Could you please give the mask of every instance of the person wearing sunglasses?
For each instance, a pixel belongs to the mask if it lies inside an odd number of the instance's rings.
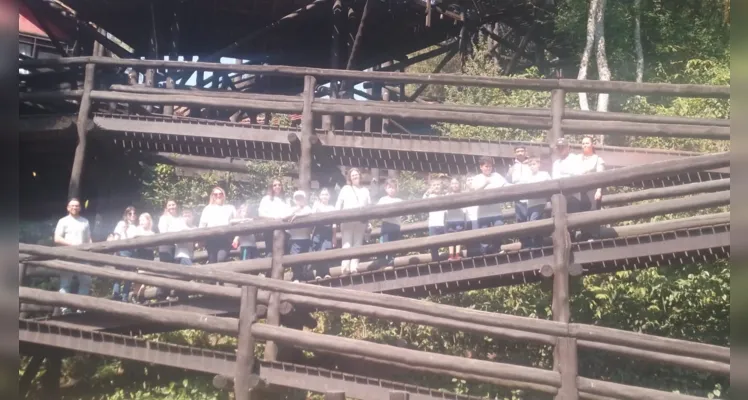
[[[215,187],[211,192],[209,204],[203,209],[198,226],[199,228],[223,226],[229,225],[231,220],[236,218],[236,210],[234,206],[230,204],[226,204],[226,198],[225,191],[219,187]],[[206,239],[205,245],[208,256],[208,263],[211,264],[225,262],[228,257],[234,236],[220,235]]]

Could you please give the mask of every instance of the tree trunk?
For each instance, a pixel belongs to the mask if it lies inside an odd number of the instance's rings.
[[[641,0],[635,0],[634,4],[635,10],[635,19],[634,38],[635,42],[636,62],[636,82],[640,83],[643,82],[644,64],[644,58],[642,45],[641,40]]]
[[[596,22],[597,10],[600,4],[600,0],[591,0],[588,16],[586,42],[583,54],[581,58],[578,80],[585,80],[587,77],[587,73],[589,62],[596,36]],[[589,111],[589,106],[587,94],[581,91],[578,95],[580,107],[582,110]]]
[[[596,58],[599,80],[602,81],[610,81],[611,75],[607,59],[605,42],[604,19],[606,0],[599,0],[599,5],[597,10],[596,23]],[[607,112],[609,103],[609,93],[599,93],[597,101],[597,112]],[[598,135],[598,145],[604,145],[604,135]]]

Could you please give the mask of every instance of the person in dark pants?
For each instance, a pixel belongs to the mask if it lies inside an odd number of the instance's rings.
[[[226,203],[226,197],[225,192],[221,187],[216,187],[211,191],[210,204],[203,209],[198,227],[202,228],[207,227],[213,227],[229,225],[230,221],[236,217],[236,211],[234,206]],[[227,260],[230,250],[233,236],[220,235],[206,239],[205,244],[206,250],[208,254],[208,263],[212,264],[224,262]]]
[[[380,233],[380,243],[384,243],[401,240],[401,217],[397,216],[398,217],[383,218]],[[377,205],[392,204],[403,201],[397,196],[398,188],[398,181],[395,179],[387,179],[385,183],[385,195],[378,201]],[[393,266],[395,255],[393,254],[388,254],[382,257],[388,266]]]
[[[528,177],[531,173],[530,169],[527,163],[529,161],[525,146],[517,146],[514,151],[515,153],[515,158],[513,164],[509,169],[506,176],[507,183],[516,184],[520,183]],[[526,200],[520,200],[515,202],[515,221],[525,221],[528,217],[528,206]]]
[[[281,180],[276,178],[269,183],[266,194],[261,200],[258,209],[258,215],[260,218],[278,220],[284,218],[289,212],[289,205],[285,202],[284,195],[284,189]],[[273,240],[274,231],[268,231],[263,234],[265,242],[265,256],[270,257],[272,252],[274,239]],[[288,248],[288,241],[286,241],[284,247]]]
[[[315,227],[312,236],[312,252],[323,251],[334,248],[335,230],[335,224],[331,225],[320,225]],[[322,188],[318,195],[318,200],[312,208],[312,213],[335,211],[335,207],[330,202],[330,191],[326,188]],[[329,262],[322,262],[313,266],[315,279],[330,278],[329,272],[330,266]]]
[[[582,141],[581,168],[581,174],[587,174],[605,171],[605,163],[603,159],[596,154],[594,147],[594,138],[591,136],[585,136]],[[598,188],[581,193],[580,200],[580,207],[579,211],[594,211],[600,209],[602,196],[602,188]],[[581,239],[591,241],[599,237],[600,230],[600,226],[585,227],[581,232]]]
[[[290,254],[303,254],[311,251],[312,244],[311,237],[311,228],[305,227],[299,228],[289,229],[290,239]],[[298,190],[293,195],[295,205],[291,210],[289,217],[292,222],[297,217],[309,215],[313,212],[307,204],[307,197],[304,191]],[[301,265],[296,265],[292,266],[293,278],[294,281],[310,280],[314,278],[311,272],[311,266],[306,264]]]
[[[443,234],[445,233],[444,220],[445,214],[444,210],[435,211],[429,212],[428,221],[428,226],[429,236],[433,236]],[[429,183],[429,188],[423,197],[424,199],[442,196],[444,193],[442,180],[438,178],[432,178]],[[437,261],[440,259],[439,248],[431,248],[431,261]]]
[[[527,208],[523,219],[518,219],[517,223],[535,221],[543,218],[546,214],[545,210],[548,198],[542,198],[540,199],[530,199],[523,201]],[[544,171],[540,171],[540,160],[536,158],[531,158],[527,160],[527,164],[530,170],[530,175],[522,178],[518,183],[522,184],[527,183],[533,183],[551,180],[551,175]],[[530,248],[542,247],[543,243],[543,235],[539,236],[534,236],[519,238],[523,249]]]
[[[445,229],[447,233],[454,233],[463,231],[467,229],[466,222],[466,213],[465,208],[459,208],[455,209],[446,210],[445,217]],[[457,178],[451,178],[448,189],[448,194],[459,194],[462,190],[462,186],[460,180]],[[448,260],[457,260],[461,259],[461,247],[458,243],[449,247],[449,253]]]
[[[472,178],[473,190],[483,190],[499,188],[509,185],[505,178],[495,171],[493,158],[489,157],[482,157],[478,160],[481,173]],[[481,229],[503,225],[501,204],[480,205],[477,210],[477,228],[473,225],[472,229]],[[497,246],[495,243],[483,242],[477,248],[473,245],[469,250],[470,253],[476,255],[483,255],[500,252],[500,241]]]
[[[559,138],[556,142],[556,150],[557,158],[552,167],[551,179],[562,179],[568,177],[577,176],[582,174],[582,168],[581,157],[577,154],[570,153],[569,145],[565,138]],[[580,193],[566,194],[567,208],[567,213],[575,213],[580,211],[581,207]],[[575,231],[569,230],[572,240],[576,237]]]

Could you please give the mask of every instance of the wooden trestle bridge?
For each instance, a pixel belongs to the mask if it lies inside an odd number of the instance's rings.
[[[371,366],[377,364],[405,371],[423,371],[506,387],[553,394],[558,399],[690,399],[694,396],[591,379],[578,375],[577,348],[585,348],[722,375],[730,375],[730,348],[570,322],[570,282],[582,275],[655,267],[678,268],[684,264],[729,258],[730,213],[708,213],[730,203],[729,153],[705,154],[634,148],[604,147],[597,151],[611,168],[596,174],[369,208],[364,218],[371,219],[550,196],[552,219],[299,255],[282,255],[284,229],[361,220],[359,209],[318,214],[291,222],[263,221],[64,248],[19,244],[21,278],[53,269],[177,290],[180,300],[138,305],[20,286],[20,307],[64,306],[88,311],[81,314],[19,319],[20,350],[36,358],[20,381],[27,386],[45,354],[52,376],[61,356],[80,352],[181,368],[216,375],[215,385],[232,388],[238,400],[282,386],[327,394],[330,399],[456,399],[464,396],[396,382]],[[564,80],[560,79],[528,80],[285,67],[83,57],[57,59],[23,61],[29,82],[49,74],[69,78],[72,85],[58,91],[38,90],[29,83],[20,100],[44,110],[21,117],[21,140],[31,147],[48,142],[76,144],[69,194],[78,195],[90,143],[106,143],[141,152],[273,160],[299,161],[299,185],[308,191],[315,174],[343,165],[402,170],[460,173],[475,169],[476,157],[487,155],[507,164],[513,157],[514,142],[492,142],[387,132],[388,120],[418,120],[548,131],[546,143],[523,143],[534,155],[548,155],[557,138],[581,133],[696,138],[729,141],[729,121],[565,110],[565,93],[583,91],[668,96],[729,97],[729,87]],[[302,325],[314,325],[307,313],[314,310],[328,310],[425,325],[554,347],[554,368],[550,370],[424,352],[302,331]],[[437,84],[552,91],[551,109],[496,108],[314,98],[317,84],[332,80],[385,84]],[[360,268],[365,271],[343,277],[333,269],[331,278],[299,284],[282,280],[284,269],[294,265],[409,252],[486,238],[509,238],[546,233],[553,239],[540,249],[513,249],[485,256],[444,261],[421,255],[400,257],[394,269]],[[203,239],[213,236],[275,231],[272,258],[187,268],[176,265],[108,255],[114,251]],[[304,79],[302,96],[156,88],[121,84],[125,69],[188,72],[195,70]],[[553,280],[552,321],[476,311],[422,301],[420,297],[543,280]],[[301,128],[294,129],[174,116],[174,106],[302,114]],[[138,335],[187,328],[238,336],[237,352],[222,352],[149,341]],[[564,195],[600,187],[639,188],[604,197],[602,210],[567,215]],[[568,230],[693,211],[697,216],[666,221],[604,228],[598,241],[573,242]],[[324,369],[289,355],[283,348],[297,348],[356,360],[349,370]],[[380,132],[363,132],[320,125],[325,116],[357,116],[385,121]],[[264,360],[255,359],[255,345],[265,342]],[[425,231],[423,222],[404,226],[406,232]]]

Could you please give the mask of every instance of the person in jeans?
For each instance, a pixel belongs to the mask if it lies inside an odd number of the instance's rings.
[[[543,218],[548,200],[547,198],[537,198],[535,199],[528,199],[524,201],[527,206],[527,212],[525,216],[522,220],[517,220],[518,223],[538,220]],[[533,183],[551,180],[550,174],[545,171],[540,171],[540,160],[537,158],[530,158],[527,162],[531,172],[531,175],[523,177],[518,183]],[[538,236],[519,238],[523,249],[528,248],[533,248],[542,247],[543,243],[543,235]]]
[[[312,228],[307,227],[297,228],[289,229],[290,239],[290,254],[302,254],[311,251],[312,242],[310,237]],[[293,193],[293,199],[295,203],[294,207],[290,209],[290,215],[286,216],[292,221],[297,217],[305,216],[312,214],[312,209],[308,206],[306,192],[299,190]],[[293,277],[293,281],[307,280],[314,279],[311,275],[311,266],[298,264],[292,267]]]
[[[187,266],[191,266],[193,263],[195,243],[194,241],[178,243],[175,246],[175,253],[174,262],[180,265]],[[173,232],[177,232],[195,229],[194,222],[194,214],[192,210],[183,208],[181,218],[178,218],[174,221]]]
[[[90,225],[88,220],[80,215],[81,206],[80,201],[76,198],[71,198],[67,205],[68,215],[60,219],[57,224],[54,233],[54,243],[59,246],[74,246],[85,244],[92,243]],[[69,293],[72,279],[76,275],[79,283],[78,290],[78,294],[88,296],[92,280],[90,276],[63,271],[60,274],[60,293]],[[59,310],[65,315],[71,311],[65,307],[63,307]]]
[[[401,216],[383,218],[380,233],[380,243],[385,243],[400,240],[402,236],[401,233]],[[378,205],[399,203],[403,200],[397,196],[398,188],[398,181],[395,179],[387,179],[385,182],[385,195],[378,201]],[[383,257],[387,264],[391,266],[394,265],[394,254],[388,254]]]
[[[336,224],[330,225],[319,225],[314,227],[312,238],[312,252],[328,250],[334,248]],[[317,201],[312,208],[312,213],[319,213],[335,211],[335,206],[330,203],[330,192],[328,188],[322,188],[319,192]],[[314,265],[313,267],[315,275],[315,279],[329,278],[330,262],[322,262]]]
[[[114,231],[117,240],[124,240],[136,237],[138,233],[138,219],[135,207],[129,205],[124,211],[122,219],[116,224]],[[131,288],[131,282],[127,281],[122,282],[117,282],[113,285],[112,294],[112,299],[117,299],[124,302],[128,302]],[[136,251],[132,249],[122,250],[118,252],[119,256],[131,258],[136,256]]]
[[[507,172],[506,179],[508,183],[513,184],[520,183],[533,173],[531,173],[529,165],[527,164],[528,160],[526,149],[524,146],[517,146],[515,149],[515,158],[512,165]],[[515,221],[523,221],[527,219],[528,207],[527,200],[520,200],[515,202]]]
[[[225,192],[221,187],[216,187],[211,191],[210,202],[202,211],[198,226],[199,228],[224,226],[229,225],[230,221],[236,217],[236,210],[234,206],[226,203],[226,197]],[[225,262],[228,257],[233,237],[220,235],[213,237],[207,238],[205,242],[206,250],[208,254],[208,263],[212,264]]]
[[[466,213],[465,208],[458,208],[447,210],[445,216],[445,228],[447,233],[452,233],[464,231],[466,228]],[[451,178],[448,189],[448,194],[457,194],[461,193],[462,186],[460,180],[457,178]],[[461,257],[461,247],[458,243],[453,246],[449,246],[449,260],[459,260]]]
[[[493,158],[489,157],[482,157],[478,160],[481,173],[473,177],[473,190],[483,190],[503,187],[509,184],[502,176],[495,171]],[[501,204],[495,204],[479,205],[477,212],[477,227],[473,226],[472,229],[481,229],[503,225]],[[476,251],[481,255],[489,254],[501,249],[493,243],[483,242],[479,247],[470,252]]]
[[[445,233],[444,220],[445,214],[444,210],[435,211],[429,212],[428,221],[428,226],[429,236],[433,236],[443,234]],[[429,188],[423,196],[424,199],[442,196],[444,193],[442,180],[438,178],[432,178],[429,183]],[[439,261],[439,248],[435,247],[430,249],[431,255],[431,261]]]

